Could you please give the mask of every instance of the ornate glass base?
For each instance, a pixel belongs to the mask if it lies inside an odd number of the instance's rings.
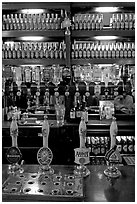
[[[76,176],[85,177],[89,175],[90,173],[89,169],[85,166],[83,165],[79,165],[78,167],[77,165],[74,171],[74,175]]]
[[[40,164],[38,173],[43,174],[50,174],[50,175],[54,174],[54,169],[50,168],[52,167],[48,165],[41,165]]]
[[[105,177],[106,175],[107,177],[107,178],[111,186],[113,186],[115,184],[116,180],[117,179],[121,176],[121,172],[119,171],[117,167],[113,166],[109,166],[108,168],[104,170]]]
[[[16,163],[17,164],[13,164],[9,165],[7,173],[10,174],[16,174],[14,173],[19,174],[24,172],[24,169],[20,166],[22,165],[20,165]]]

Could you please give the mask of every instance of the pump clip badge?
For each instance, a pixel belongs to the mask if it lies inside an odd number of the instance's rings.
[[[52,151],[47,147],[44,147],[40,148],[37,154],[37,160],[40,165],[48,165],[52,162],[53,156]]]
[[[14,164],[19,162],[20,158],[21,160],[22,155],[19,149],[20,148],[14,147],[10,147],[7,151],[6,156],[7,160],[11,163],[15,163]]]

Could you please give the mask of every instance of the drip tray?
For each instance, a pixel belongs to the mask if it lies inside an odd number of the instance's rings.
[[[38,200],[51,201],[71,201],[68,199],[73,198],[70,200],[82,201],[83,199],[83,179],[78,177],[76,177],[73,175],[67,175],[55,174],[51,175],[32,173],[22,173],[24,174],[10,175],[9,175],[8,179],[4,182],[2,190],[3,194],[3,198],[10,194],[11,201],[12,199],[12,195],[14,200],[16,195],[16,199],[23,200],[33,200],[38,198]]]

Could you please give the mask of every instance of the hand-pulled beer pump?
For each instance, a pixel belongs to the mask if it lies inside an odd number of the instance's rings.
[[[84,120],[84,117],[81,117],[81,121],[79,126],[79,130],[80,144],[80,148],[78,148],[74,149],[75,153],[75,163],[76,163],[80,165],[75,167],[77,168],[74,170],[74,174],[78,176],[86,177],[87,176],[91,173],[90,172],[85,165],[86,164],[87,164],[91,161],[89,160],[90,156],[90,149],[86,148],[85,146],[86,130],[87,132],[86,124]]]
[[[10,134],[12,138],[12,147],[10,147],[7,151],[7,155],[6,153],[7,160],[12,164],[10,165],[9,166],[8,171],[9,175],[11,173],[15,174],[13,173],[23,173],[24,171],[22,167],[23,161],[23,159],[20,165],[18,163],[22,156],[22,155],[18,147],[17,141],[18,133],[18,127],[16,119],[17,118],[13,115],[12,121],[10,127]]]
[[[116,164],[117,164],[122,161],[121,156],[118,150],[117,149],[116,140],[116,136],[118,131],[117,122],[116,124],[116,119],[114,116],[112,119],[112,122],[110,126],[110,133],[111,141],[110,150],[106,153],[105,157],[108,167],[104,172],[104,173],[107,177],[110,182],[111,185],[115,185],[114,184],[116,180],[116,178],[118,178],[121,174],[121,173],[115,165]]]
[[[42,128],[43,143],[43,147],[39,149],[39,150],[37,154],[37,158],[38,162],[40,165],[39,169],[39,173],[48,174],[53,174],[54,172],[54,171],[50,166],[51,161],[52,163],[53,156],[52,152],[50,148],[48,148],[48,140],[50,128],[49,125],[47,118],[47,114],[46,116],[45,114],[43,123]]]

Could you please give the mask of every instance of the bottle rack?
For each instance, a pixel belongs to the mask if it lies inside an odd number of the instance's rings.
[[[78,58],[72,57],[73,50],[72,47],[74,42],[82,41],[83,42],[93,42],[93,48],[95,48],[96,44],[95,42],[102,43],[100,40],[95,40],[94,37],[101,36],[115,36],[118,38],[114,42],[115,44],[120,42],[124,44],[123,42],[134,43],[135,39],[135,27],[134,20],[135,6],[133,2],[128,3],[124,2],[119,3],[115,2],[111,3],[110,2],[102,3],[89,2],[83,3],[37,3],[30,4],[29,2],[24,4],[22,3],[3,3],[2,7],[3,11],[3,27],[2,36],[3,44],[7,41],[12,41],[23,42],[22,37],[40,36],[44,39],[40,42],[64,42],[65,46],[65,53],[63,48],[63,57],[56,57],[55,52],[51,57],[46,57],[44,52],[43,57],[36,57],[32,58],[27,55],[27,48],[25,52],[25,57],[14,57],[14,59],[11,57],[3,57],[2,61],[3,65],[19,66],[22,65],[35,65],[50,66],[54,64],[59,64],[59,65],[68,67],[71,71],[71,80],[69,85],[73,85],[73,67],[74,65],[97,64],[105,64],[130,65],[134,65],[135,61],[134,54],[126,57],[124,54],[120,57],[114,57],[111,52],[111,58],[109,55],[101,57],[99,49],[98,51],[98,55],[94,57],[84,57],[82,52],[82,57]],[[119,7],[119,11],[115,13],[114,12],[108,13],[104,13],[96,11],[95,9],[101,6]],[[23,9],[44,9],[43,13],[41,14],[32,15],[24,14],[20,12]],[[63,27],[63,23],[67,19],[71,19],[71,27],[67,29]],[[12,52],[13,48],[8,49],[8,51]],[[46,26],[44,28],[44,22],[47,22]],[[57,23],[59,25],[56,27]],[[8,25],[6,28],[6,24]]]

